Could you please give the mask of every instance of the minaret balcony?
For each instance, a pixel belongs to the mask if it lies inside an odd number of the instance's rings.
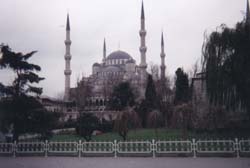
[[[65,45],[71,45],[72,41],[71,43],[71,40],[65,40]]]
[[[145,46],[141,46],[140,48],[140,52],[144,52],[144,54],[147,50],[147,47]]]
[[[65,59],[66,61],[69,60],[70,62],[71,58],[71,55],[65,55]]]
[[[163,53],[161,53],[160,57],[161,56],[163,59],[166,55]]]
[[[65,70],[64,73],[66,75],[71,75],[72,71],[70,70]]]
[[[140,63],[140,66],[139,67],[143,69],[146,69],[147,68],[147,64],[145,63]]]
[[[147,33],[146,30],[140,30],[139,35],[140,33],[141,38],[143,36],[146,36]]]

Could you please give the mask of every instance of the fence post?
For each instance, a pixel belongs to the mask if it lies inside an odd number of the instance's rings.
[[[153,158],[155,158],[156,154],[155,151],[156,153],[155,144],[155,140],[153,138],[151,148],[153,154]]]
[[[78,156],[80,159],[81,155],[82,145],[82,141],[80,140],[79,139],[78,148]]]
[[[114,148],[113,146],[114,152],[114,157],[117,158],[117,140],[114,140]]]
[[[45,140],[45,144],[44,149],[45,153],[45,157],[48,157],[48,140]]]
[[[238,138],[235,138],[235,148],[237,156],[238,159],[240,157],[239,152],[240,149],[239,146]]]
[[[16,156],[16,151],[17,145],[16,141],[14,141],[13,148],[13,155],[14,159]]]
[[[196,144],[195,139],[192,139],[193,153],[193,158],[196,158],[196,146],[197,148]]]

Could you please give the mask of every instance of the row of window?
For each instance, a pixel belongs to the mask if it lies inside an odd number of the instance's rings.
[[[104,63],[106,63],[106,65],[111,65],[124,64],[126,63],[127,59],[110,59],[112,60],[108,60]]]
[[[123,71],[120,71],[116,72],[98,72],[97,75],[100,76],[115,76],[122,75],[125,73]]]
[[[95,101],[89,100],[90,101],[86,101],[86,106],[106,106],[109,102],[110,101],[103,99],[105,100],[102,99],[98,100],[97,98]]]

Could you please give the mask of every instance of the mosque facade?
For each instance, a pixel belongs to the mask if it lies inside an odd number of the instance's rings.
[[[107,54],[106,49],[106,42],[104,38],[103,51],[103,57],[101,62],[97,62],[92,65],[92,74],[87,77],[83,77],[80,82],[83,82],[91,87],[89,89],[90,95],[86,96],[85,111],[90,111],[94,113],[99,114],[105,111],[105,114],[109,114],[107,107],[113,88],[118,84],[122,82],[129,82],[134,91],[138,96],[139,100],[144,98],[148,74],[147,69],[147,65],[146,54],[147,50],[146,41],[146,30],[145,21],[144,6],[142,2],[141,12],[139,36],[140,38],[140,44],[139,48],[140,56],[140,62],[141,63],[137,64],[134,58],[128,53],[124,51],[120,50],[112,52],[109,54]],[[66,37],[65,44],[66,48],[65,61],[65,69],[64,73],[65,77],[65,84],[64,101],[70,101],[74,98],[79,91],[77,88],[70,88],[70,78],[71,74],[70,63],[71,58],[70,49],[71,42],[70,37],[70,28],[69,15],[67,16],[66,31]],[[165,78],[165,71],[166,67],[165,64],[164,41],[162,33],[161,46],[161,53],[159,58],[161,58],[161,78]]]

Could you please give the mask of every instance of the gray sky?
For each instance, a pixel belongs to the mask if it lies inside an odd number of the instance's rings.
[[[35,0],[0,0],[0,43],[8,44],[14,51],[22,52],[39,51],[33,57],[31,61],[42,66],[42,72],[39,74],[47,79],[40,84],[44,89],[44,95],[55,96],[64,90],[64,61],[65,47],[64,43],[65,37],[65,28],[67,11],[69,11],[71,27],[71,37],[72,43],[71,48],[72,58],[71,63],[72,69],[71,86],[75,86],[76,80],[83,73],[85,76],[91,74],[91,67],[94,62],[101,62],[102,58],[102,49],[104,36],[106,38],[107,46],[107,54],[119,49],[118,48],[120,42],[120,49],[129,53],[139,63],[140,55],[139,51],[140,41],[139,35],[140,23],[141,0]],[[164,31],[166,54],[167,73],[173,75],[175,71],[178,67],[182,67],[188,71],[201,55],[201,49],[204,31],[210,32],[223,23],[231,27],[237,22],[243,19],[243,12],[246,8],[246,0],[144,0],[147,36],[146,37],[146,44],[148,48],[147,55],[147,62],[160,63],[160,40],[161,30]],[[13,77],[9,71],[0,70],[0,81],[6,83],[10,83]]]

